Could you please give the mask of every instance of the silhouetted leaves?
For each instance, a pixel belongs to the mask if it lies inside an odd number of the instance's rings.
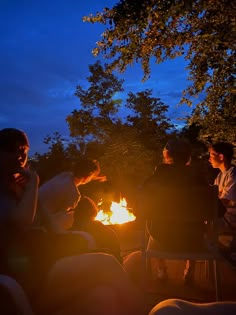
[[[192,118],[192,122],[201,125],[201,136],[203,140],[210,136],[215,140],[226,140],[234,142],[236,137],[235,90],[235,49],[236,43],[235,39],[236,29],[235,19],[236,13],[236,7],[234,1],[228,0],[215,1],[201,0],[194,1],[188,0],[121,0],[113,8],[104,10],[88,17],[84,17],[84,20],[92,23],[101,22],[107,26],[94,50],[95,55],[101,55],[109,60],[109,68],[124,72],[129,64],[140,62],[144,72],[144,80],[150,76],[150,61],[153,57],[157,64],[184,54],[188,65],[189,77],[192,83],[183,93],[182,102],[191,105],[193,98],[201,96],[197,103],[195,112]]]

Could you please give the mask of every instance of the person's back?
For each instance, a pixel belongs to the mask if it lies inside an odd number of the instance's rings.
[[[51,213],[55,213],[61,211],[66,211],[76,206],[80,198],[80,194],[74,182],[73,174],[70,172],[64,172],[59,174],[43,184],[39,189],[39,200],[44,207],[50,210]]]
[[[202,234],[204,230],[204,219],[199,222],[195,222],[193,218],[197,216],[191,211],[196,211],[196,207],[190,207],[191,200],[196,203],[196,199],[202,197],[194,195],[202,188],[208,187],[203,177],[199,175],[196,171],[189,166],[185,166],[172,164],[164,164],[159,166],[154,174],[145,185],[145,189],[148,193],[148,197],[147,204],[151,204],[148,215],[151,220],[149,231],[152,236],[158,239],[163,246],[171,246],[180,247],[184,239],[185,247],[187,242],[192,247],[197,244],[196,234]],[[193,220],[190,219],[192,215]]]
[[[168,248],[177,250],[187,246],[190,249],[198,246],[199,238],[203,240],[204,224],[204,214],[202,214],[202,218],[196,222],[195,220],[196,214],[199,210],[195,205],[191,208],[191,204],[199,201],[204,202],[204,197],[196,194],[195,188],[207,187],[207,183],[199,173],[189,165],[191,158],[191,149],[189,143],[181,139],[176,140],[170,140],[166,145],[163,151],[163,164],[158,167],[153,175],[145,182],[142,193],[143,205],[149,209],[145,209],[149,223],[147,228],[150,235],[149,248],[162,248],[168,250]],[[192,281],[195,262],[192,262],[190,267],[190,262],[188,261],[185,269],[184,276],[186,283]],[[160,268],[158,272],[162,277],[166,277],[166,266],[163,260],[159,261]]]

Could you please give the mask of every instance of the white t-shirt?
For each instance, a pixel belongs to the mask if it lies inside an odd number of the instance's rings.
[[[218,175],[215,180],[215,182],[214,184],[218,186],[219,196],[220,199],[225,199],[232,200],[236,201],[236,168],[235,166],[231,166],[227,171],[221,172]]]
[[[39,194],[38,198],[40,203],[43,208],[48,210],[50,213],[54,213],[62,211],[67,211],[76,207],[80,199],[81,195],[74,182],[74,178],[72,173],[68,172],[64,172],[54,177],[42,185],[39,189]]]
[[[227,171],[221,172],[218,175],[215,180],[214,184],[218,186],[219,195],[219,199],[224,199],[236,201],[236,168],[235,166],[231,166]],[[228,220],[234,224],[236,224],[236,209],[235,207],[233,208],[229,208],[225,209],[227,210],[225,215]]]

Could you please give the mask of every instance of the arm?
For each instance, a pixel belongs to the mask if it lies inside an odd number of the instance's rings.
[[[33,171],[25,168],[19,171],[20,176],[16,179],[16,184],[22,185],[23,183],[24,187],[21,198],[17,205],[11,210],[10,215],[10,220],[14,222],[20,229],[24,229],[32,225],[36,212],[38,193],[39,178],[35,171]]]

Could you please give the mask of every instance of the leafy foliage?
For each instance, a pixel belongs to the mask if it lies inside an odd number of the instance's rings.
[[[55,132],[52,136],[48,136],[44,139],[44,143],[49,145],[49,149],[47,153],[42,154],[36,153],[35,154],[32,159],[31,163],[36,170],[37,168],[37,171],[40,177],[40,180],[41,184],[45,181],[62,171],[62,170],[66,168],[67,154],[67,153],[64,146],[64,140],[62,136],[57,132]]]
[[[162,144],[166,141],[167,133],[170,129],[174,127],[170,122],[170,120],[166,115],[168,108],[160,99],[152,96],[152,90],[147,89],[147,90],[139,92],[136,94],[129,92],[128,97],[126,103],[127,108],[131,109],[132,114],[127,116],[127,120],[130,125],[137,130],[138,136],[143,144],[149,149],[153,150],[157,152],[162,150]]]
[[[126,186],[123,183],[136,185],[142,181],[153,168],[152,162],[157,160],[157,153],[161,151],[163,143],[166,139],[167,132],[173,127],[166,115],[168,108],[160,99],[152,96],[152,90],[141,91],[136,94],[129,92],[125,103],[116,97],[123,89],[123,80],[119,80],[113,73],[107,72],[106,65],[102,66],[100,62],[96,62],[95,64],[90,66],[90,74],[87,79],[90,84],[87,89],[77,86],[75,95],[80,99],[80,109],[76,109],[66,118],[69,126],[71,137],[79,142],[80,152],[83,147],[83,153],[91,157],[100,159],[103,172],[114,182],[117,187]],[[122,118],[119,112],[120,107],[127,109],[122,112]]]
[[[137,192],[137,187],[143,183],[144,179],[152,173],[154,168],[154,163],[156,160],[156,151],[147,148],[140,140],[136,129],[127,125],[123,125],[122,130],[117,129],[106,144],[106,149],[103,156],[100,159],[102,168],[112,182],[115,189],[123,195],[129,197],[129,201],[134,198]]]
[[[71,164],[75,160],[79,158],[82,154],[78,147],[74,141],[64,139],[59,132],[54,132],[52,136],[45,136],[44,143],[48,145],[48,152],[41,154],[36,152],[32,158],[30,162],[32,166],[36,169],[40,177],[40,182],[41,184],[56,175],[63,171],[67,171],[67,170],[71,169]]]
[[[235,40],[236,26],[235,22],[236,6],[232,0],[198,0],[194,1],[180,0],[121,0],[111,9],[106,8],[95,15],[85,16],[84,20],[93,23],[104,23],[106,27],[101,40],[97,42],[97,47],[93,50],[94,55],[101,54],[110,60],[109,70],[117,69],[122,72],[126,70],[127,66],[135,62],[141,62],[144,73],[144,80],[150,76],[150,62],[152,58],[158,63],[183,55],[188,63],[189,79],[193,82],[183,93],[182,102],[192,106],[193,97],[203,96],[203,100],[198,101],[191,123],[196,123],[202,126],[201,133],[203,139],[210,137],[216,140],[222,140],[235,141],[236,128],[235,109]]]
[[[73,111],[66,119],[69,126],[71,136],[76,138],[82,143],[90,140],[101,142],[109,135],[113,127],[114,123],[118,123],[117,113],[121,104],[121,100],[115,97],[116,94],[123,91],[123,80],[120,80],[112,74],[105,71],[106,66],[103,67],[100,62],[96,62],[94,65],[90,65],[89,68],[91,74],[87,79],[90,84],[89,88],[87,90],[82,88],[81,86],[77,86],[75,94],[80,100],[81,104],[81,109]]]
[[[149,149],[154,150],[165,140],[166,132],[173,126],[170,122],[166,115],[168,108],[160,99],[152,96],[152,90],[141,91],[136,94],[129,92],[125,104],[122,104],[122,100],[115,97],[120,93],[124,91],[122,85],[124,80],[119,80],[114,74],[107,72],[107,66],[102,66],[99,61],[94,64],[89,66],[90,71],[90,75],[87,79],[90,84],[87,89],[77,86],[75,94],[80,100],[80,109],[72,112],[67,118],[71,136],[79,141],[79,143],[109,143],[111,138],[116,134],[129,132],[130,129],[134,129],[141,143]],[[119,114],[119,110],[121,106],[127,109],[127,113]]]

